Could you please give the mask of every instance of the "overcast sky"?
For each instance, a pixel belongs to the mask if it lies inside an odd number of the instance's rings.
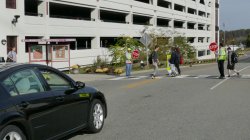
[[[225,26],[226,30],[230,30],[245,29],[250,29],[250,0],[220,0],[220,26],[222,30],[224,30],[223,23],[225,23]]]

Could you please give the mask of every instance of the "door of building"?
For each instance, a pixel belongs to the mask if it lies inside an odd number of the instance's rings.
[[[16,53],[18,49],[17,50],[17,36],[7,36],[7,53],[12,50],[13,46],[14,47],[16,48]]]

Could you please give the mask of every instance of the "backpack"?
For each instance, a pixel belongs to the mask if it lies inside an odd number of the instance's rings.
[[[148,60],[149,64],[152,64],[153,63],[152,58],[153,60],[153,54],[152,52],[149,56]]]
[[[234,63],[238,63],[238,55],[234,52],[232,52],[231,58],[231,62]]]

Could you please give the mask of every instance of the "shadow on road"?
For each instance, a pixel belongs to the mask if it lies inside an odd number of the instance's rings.
[[[78,136],[82,136],[86,134],[91,134],[87,132],[88,131],[82,130],[77,132],[76,132],[69,135],[59,140],[68,140],[74,137]]]

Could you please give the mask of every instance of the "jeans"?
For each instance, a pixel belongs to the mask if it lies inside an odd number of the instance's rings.
[[[175,64],[170,64],[172,74],[177,74],[177,73],[176,69]]]
[[[153,76],[157,76],[156,75],[158,72],[158,63],[157,62],[153,62],[154,69]]]
[[[179,63],[175,63],[175,66],[178,72],[178,74],[181,74],[180,66]]]
[[[220,74],[220,77],[225,77],[224,72],[224,60],[218,60],[218,66]]]
[[[130,63],[126,63],[126,74],[127,78],[129,76],[131,76],[132,64]]]

